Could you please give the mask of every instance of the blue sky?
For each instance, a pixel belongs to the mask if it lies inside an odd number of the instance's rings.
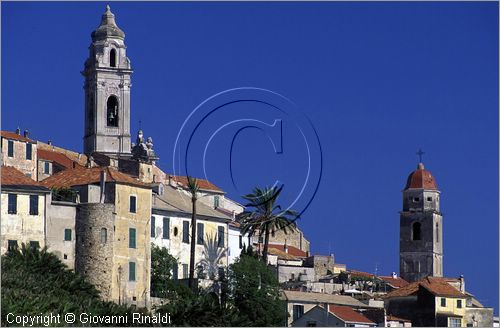
[[[402,207],[401,191],[408,175],[417,165],[416,150],[423,147],[425,165],[434,175],[442,192],[445,275],[454,277],[464,274],[468,290],[498,312],[498,2],[384,3],[132,3],[112,2],[118,25],[125,31],[128,55],[134,68],[132,92],[132,133],[134,137],[140,120],[146,136],[152,136],[161,168],[172,171],[172,154],[177,134],[185,119],[197,105],[214,94],[235,87],[250,86],[268,89],[289,98],[312,123],[322,144],[323,170],[317,194],[299,223],[312,245],[313,253],[335,253],[337,261],[355,269],[386,274],[398,271],[399,213]],[[34,138],[81,152],[83,131],[83,78],[80,73],[88,53],[91,32],[98,25],[106,3],[16,3],[2,2],[2,130],[29,129]],[[253,187],[272,184],[277,179],[285,184],[282,204],[293,200],[305,176],[304,146],[289,121],[283,120],[283,154],[276,154],[265,135],[259,129],[245,129],[236,138],[232,155],[236,190],[227,174],[231,130],[221,134],[209,145],[206,165],[209,178],[236,200]],[[264,106],[244,104],[214,117],[199,133],[193,152],[203,151],[203,139],[226,120],[253,117],[271,123],[278,117]],[[189,167],[191,174],[203,176],[201,161],[193,160]]]

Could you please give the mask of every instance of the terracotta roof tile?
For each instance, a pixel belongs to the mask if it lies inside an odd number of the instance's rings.
[[[34,140],[27,138],[14,132],[6,131],[1,131],[1,136],[7,139],[17,140],[20,141],[32,143],[36,143]]]
[[[345,322],[363,323],[370,324],[374,324],[374,322],[370,320],[360,313],[347,306],[342,306],[330,304],[329,303],[328,308],[329,312],[333,314]]]
[[[197,178],[198,185],[200,189],[205,190],[215,191],[219,192],[223,192],[222,190],[207,180]],[[187,186],[188,182],[188,180],[186,176],[172,176],[172,179],[178,183],[184,186]]]
[[[77,163],[76,164],[81,166],[78,162],[73,160],[66,155],[62,153],[45,149],[39,149],[38,148],[37,153],[39,159],[51,161],[59,164],[67,169],[69,169],[73,168],[73,163]]]
[[[396,321],[411,322],[411,320],[398,317],[391,315],[387,315],[387,321]]]
[[[304,258],[307,257],[307,253],[293,246],[287,246],[288,250],[288,254],[290,254],[296,257]],[[273,244],[269,243],[269,248],[272,248],[277,249],[286,253],[284,247],[284,245],[278,244]]]
[[[400,277],[394,278],[391,276],[379,276],[380,280],[381,279],[390,285],[396,288],[399,288],[407,286],[409,284],[407,281]]]
[[[434,295],[439,296],[443,296],[463,298],[467,296],[461,292],[446,281],[445,278],[433,277],[429,276],[416,282],[411,283],[404,287],[402,287],[391,292],[386,295],[386,298],[397,297],[403,297],[412,295],[416,293],[420,288],[424,288]]]
[[[40,186],[40,183],[32,179],[13,167],[7,166],[2,166],[0,174],[1,174],[1,186],[14,186],[18,185],[31,186]]]
[[[72,161],[76,162],[83,166],[87,163],[87,158],[85,154],[81,154],[77,152],[73,151],[63,148],[52,145],[47,144],[40,141],[37,141],[37,149],[40,150],[44,150],[61,154],[67,157]]]
[[[268,251],[270,255],[275,255],[279,258],[277,259],[292,260],[299,260],[299,258],[276,248],[272,248],[270,247]]]
[[[352,276],[356,277],[360,277],[365,278],[372,279],[376,276],[373,274],[361,271],[353,270],[349,270],[349,272]]]
[[[106,182],[116,182],[142,187],[150,188],[150,185],[143,183],[127,174],[118,171],[109,167],[98,167],[88,168],[79,166],[73,169],[67,169],[49,177],[41,182],[44,186],[55,188],[64,188],[78,185],[82,185],[98,183],[100,180],[100,172],[104,170],[106,171]]]
[[[435,180],[431,173],[425,169],[423,164],[419,163],[416,170],[411,173],[408,177],[405,189],[420,189],[437,190],[437,185]]]

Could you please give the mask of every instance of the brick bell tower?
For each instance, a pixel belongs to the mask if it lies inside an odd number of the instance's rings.
[[[129,60],[126,55],[126,47],[124,42],[125,34],[116,24],[114,15],[108,5],[105,12],[102,16],[101,22],[97,29],[91,33],[92,42],[89,48],[89,57],[86,61],[82,74],[85,78],[84,88],[85,92],[85,99],[84,154],[90,154],[97,152],[112,155],[131,156],[130,121],[130,94],[132,69]]]
[[[431,173],[425,169],[424,165],[421,161],[417,166],[417,169],[410,174],[403,192],[403,209],[400,213],[400,274],[402,278],[410,282],[416,281],[428,276],[443,277],[443,259],[442,216],[440,210],[440,192],[437,188],[436,182]]]

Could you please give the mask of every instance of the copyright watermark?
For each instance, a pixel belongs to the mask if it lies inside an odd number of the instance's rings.
[[[32,327],[43,326],[47,327],[49,326],[65,324],[70,325],[76,324],[77,325],[97,325],[110,324],[114,325],[123,324],[139,325],[150,324],[154,324],[171,325],[171,318],[168,313],[162,314],[158,313],[155,315],[148,315],[141,313],[136,313],[120,315],[94,315],[91,313],[80,313],[82,314],[67,313],[63,315],[59,314],[45,314],[41,313],[38,315],[16,315],[12,313],[8,313],[6,317],[7,323],[13,326]]]

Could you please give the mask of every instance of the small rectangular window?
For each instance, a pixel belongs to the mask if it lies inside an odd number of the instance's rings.
[[[214,208],[218,208],[219,206],[219,196],[214,196]]]
[[[432,201],[432,197],[427,197],[427,201]]]
[[[441,298],[441,307],[446,307],[446,298]]]
[[[30,215],[37,215],[40,213],[38,212],[39,206],[39,199],[38,195],[30,195],[30,206],[29,211]]]
[[[14,250],[18,248],[18,244],[17,240],[8,240],[8,251],[10,251]]]
[[[129,248],[136,248],[136,229],[134,228],[129,228]]]
[[[239,237],[239,249],[242,249],[243,247],[243,239],[241,235]]]
[[[26,159],[28,160],[32,160],[32,145],[31,143],[27,143],[26,146]]]
[[[48,162],[44,162],[44,174],[50,174],[50,163]]]
[[[183,272],[183,279],[187,279],[189,276],[189,268],[188,264],[182,264]]]
[[[173,264],[172,272],[172,276],[174,280],[178,280],[178,264],[176,263]]]
[[[197,223],[197,244],[199,245],[203,245],[204,243],[204,224],[202,223]]]
[[[225,230],[224,227],[220,226],[218,228],[218,247],[224,247]]]
[[[189,243],[189,227],[190,225],[188,221],[183,221],[183,236],[182,241],[185,243]]]
[[[129,262],[129,281],[135,281],[136,279],[136,263],[134,262]]]
[[[170,219],[167,217],[163,217],[163,230],[162,228],[163,234],[163,239],[169,239],[170,227]]]
[[[130,196],[129,207],[129,212],[132,213],[136,213],[136,196]]]
[[[155,218],[153,215],[151,218],[151,237],[154,238],[155,238]]]
[[[462,300],[457,300],[457,308],[462,308]]]
[[[70,229],[65,229],[64,232],[64,240],[67,241],[71,241],[72,239],[72,230]]]
[[[29,242],[30,248],[35,249],[39,249],[40,247],[39,242],[37,241],[31,241]]]
[[[8,140],[8,157],[14,157],[14,142],[12,140]]]
[[[461,319],[460,318],[456,318],[450,317],[449,319],[450,321],[450,325],[448,326],[453,327],[462,327]]]
[[[297,305],[293,305],[293,319],[294,321],[298,319],[303,316],[304,312],[304,307],[303,305],[299,305],[295,304]]]
[[[8,214],[17,214],[17,194],[8,194]]]

